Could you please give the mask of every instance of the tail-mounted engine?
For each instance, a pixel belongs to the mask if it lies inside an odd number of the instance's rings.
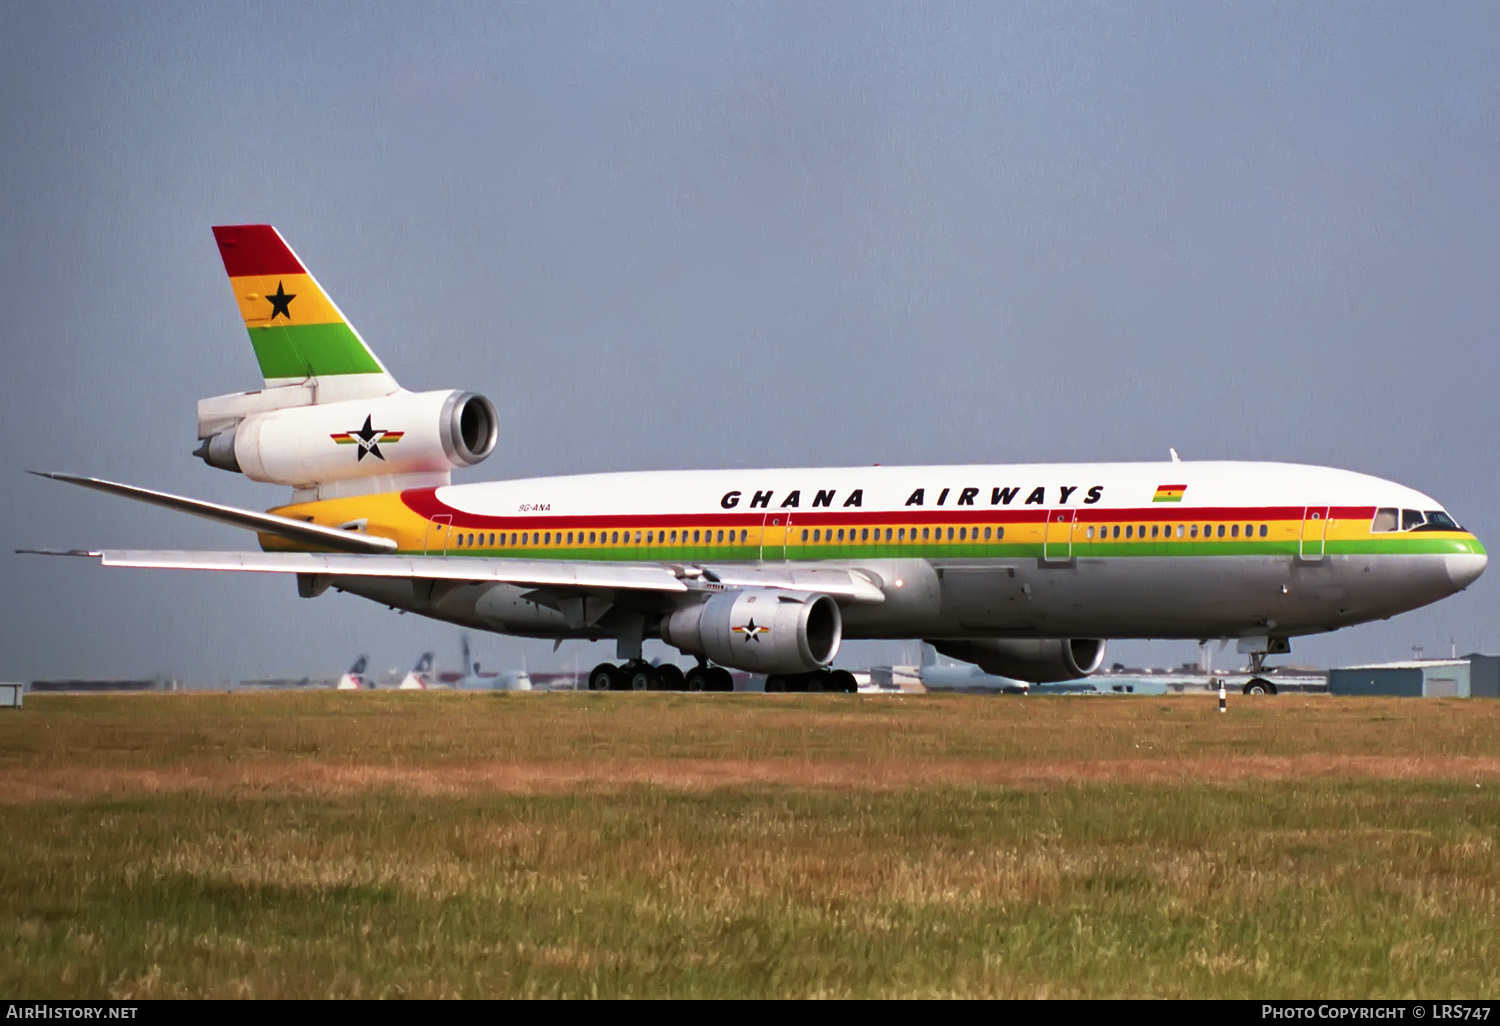
[[[809,672],[829,665],[836,654],[842,637],[842,620],[838,604],[829,596],[764,589],[748,589],[717,594],[701,604],[677,610],[661,622],[662,639],[685,652],[707,657],[719,665],[760,673],[791,674]]]
[[[498,435],[498,419],[492,402],[476,393],[453,391],[414,393],[399,390],[382,397],[255,411],[237,417],[230,397],[200,403],[200,437],[204,440],[195,453],[211,466],[244,474],[254,480],[304,488],[361,478],[442,474],[477,464],[494,450]],[[248,393],[242,399],[249,404],[264,393]],[[219,403],[205,416],[205,406]]]

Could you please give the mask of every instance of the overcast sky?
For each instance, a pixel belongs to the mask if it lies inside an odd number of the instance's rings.
[[[436,648],[440,667],[458,666],[458,629],[337,595],[299,601],[288,578],[104,569],[91,562],[10,555],[19,546],[246,547],[245,533],[23,475],[23,468],[67,469],[263,509],[286,493],[194,460],[194,401],[261,383],[209,231],[215,223],[274,222],[406,387],[475,389],[495,399],[502,422],[497,453],[457,481],[603,470],[779,465],[1156,459],[1166,457],[1302,461],[1370,472],[1429,492],[1490,545],[1500,544],[1495,354],[1500,295],[1500,6],[1492,4],[1165,4],[296,4],[29,2],[0,5],[0,290],[7,372],[0,376],[0,678],[165,673],[199,685],[268,674],[335,675],[363,650],[382,671]],[[1332,663],[1500,648],[1500,569],[1464,593],[1420,612],[1294,645],[1293,662]],[[487,667],[592,665],[613,649],[476,637],[476,655]],[[1197,654],[1191,642],[1116,644],[1109,661],[1177,663]],[[844,665],[891,660],[892,645],[849,646]]]

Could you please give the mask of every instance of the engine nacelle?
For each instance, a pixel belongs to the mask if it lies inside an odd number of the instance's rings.
[[[476,393],[453,391],[412,393],[402,390],[382,397],[294,407],[250,414],[204,441],[196,453],[212,466],[241,473],[254,480],[298,487],[376,476],[446,472],[479,463],[494,450],[498,435],[498,419],[492,402]]]
[[[966,641],[930,641],[937,651],[956,659],[976,664],[987,673],[1036,684],[1066,681],[1085,677],[1097,670],[1103,662],[1106,641],[1098,639],[1053,639],[1039,640],[985,639]]]
[[[750,589],[719,593],[698,605],[678,610],[662,620],[661,633],[664,640],[683,651],[707,657],[719,665],[760,673],[789,674],[809,672],[828,665],[837,653],[842,635],[842,617],[837,603],[827,595],[805,594],[768,589]]]

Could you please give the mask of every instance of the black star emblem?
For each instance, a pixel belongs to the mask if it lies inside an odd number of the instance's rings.
[[[276,294],[265,297],[271,302],[273,308],[270,319],[274,320],[278,313],[290,320],[289,309],[290,301],[296,298],[296,294],[286,294],[282,284],[279,280]]]
[[[762,628],[758,628],[754,623],[753,617],[751,618],[746,627],[742,629],[747,642],[754,641],[758,643],[760,634],[766,629]]]
[[[378,439],[384,435],[384,429],[373,429],[371,425],[371,416],[367,415],[363,426],[358,432],[351,432],[358,440],[359,447],[357,455],[357,462],[361,461],[367,453],[383,461],[384,457],[378,446]]]

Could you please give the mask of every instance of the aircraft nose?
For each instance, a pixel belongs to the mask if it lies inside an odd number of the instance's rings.
[[[1445,557],[1446,572],[1455,587],[1459,590],[1466,588],[1482,574],[1487,564],[1487,555],[1480,553],[1467,553],[1465,554],[1450,554]]]

